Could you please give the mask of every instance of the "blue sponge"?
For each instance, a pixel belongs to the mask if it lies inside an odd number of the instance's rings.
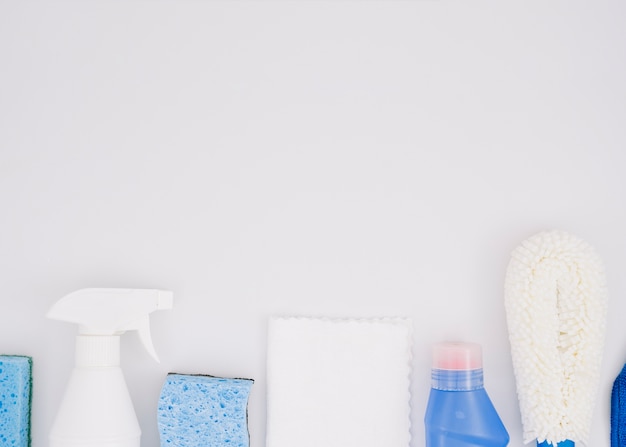
[[[168,374],[160,395],[158,410],[158,424],[160,433],[161,447],[249,447],[249,434],[247,426],[247,403],[250,390],[254,381],[250,379],[232,379],[201,375]]]
[[[30,446],[30,415],[32,376],[32,358],[24,356],[12,356],[0,355],[0,446],[25,447]]]

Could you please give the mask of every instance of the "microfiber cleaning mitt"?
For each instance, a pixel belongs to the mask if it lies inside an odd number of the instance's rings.
[[[30,417],[32,374],[32,358],[24,356],[0,355],[0,446],[28,447],[30,443]]]
[[[513,253],[506,273],[505,290],[505,304],[513,364],[524,431],[524,443],[535,440],[541,445],[570,446],[577,442],[588,443],[599,379],[605,336],[608,295],[602,262],[591,247],[585,242],[563,231],[551,231],[537,234],[523,242]]]
[[[201,375],[168,374],[160,395],[158,410],[158,423],[162,447],[249,447],[249,435],[247,425],[247,402],[253,379],[232,379]]]
[[[397,318],[363,319],[272,318],[269,325],[267,371],[268,377],[267,398],[268,404],[267,447],[407,447],[410,442],[410,373],[412,326],[410,320]]]

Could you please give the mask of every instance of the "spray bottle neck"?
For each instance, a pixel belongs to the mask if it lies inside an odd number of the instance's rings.
[[[433,368],[431,372],[431,387],[435,389],[446,391],[470,391],[484,388],[483,381],[483,372],[482,368],[467,370],[455,370],[435,369]]]
[[[120,365],[120,337],[116,335],[78,335],[76,338],[76,352],[75,361],[76,367],[88,368],[91,367],[116,367]]]

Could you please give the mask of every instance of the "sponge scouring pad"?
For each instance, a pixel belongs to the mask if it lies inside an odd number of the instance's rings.
[[[30,443],[30,417],[32,374],[32,358],[25,356],[0,355],[0,445],[9,445],[13,447],[28,447]]]
[[[249,434],[247,424],[247,403],[250,390],[254,381],[250,379],[236,379],[222,378],[204,375],[168,374],[161,391],[158,408],[158,422],[161,447],[216,447],[220,446],[249,447]]]

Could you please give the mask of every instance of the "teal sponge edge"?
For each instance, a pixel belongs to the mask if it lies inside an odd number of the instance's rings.
[[[0,445],[5,445],[13,447],[29,447],[31,443],[30,421],[32,390],[32,358],[26,356],[10,355],[0,355]]]
[[[188,375],[170,373],[167,377],[161,391],[158,407],[158,423],[161,447],[249,447],[249,433],[247,423],[247,405],[249,393],[254,380],[250,379],[233,379],[202,375]]]

